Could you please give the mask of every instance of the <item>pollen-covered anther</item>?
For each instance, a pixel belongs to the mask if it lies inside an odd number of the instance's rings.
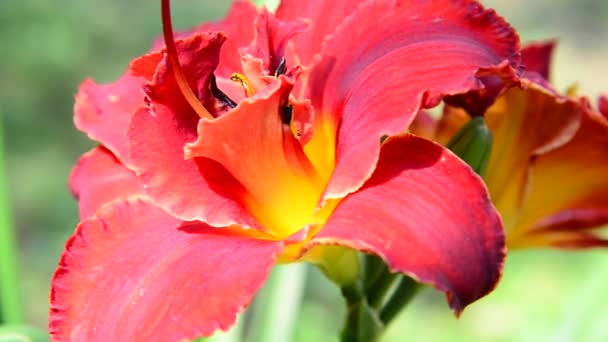
[[[235,73],[231,75],[230,79],[235,82],[237,82],[241,84],[245,92],[245,96],[248,97],[255,95],[256,92],[254,87],[250,80],[244,75],[239,73]]]

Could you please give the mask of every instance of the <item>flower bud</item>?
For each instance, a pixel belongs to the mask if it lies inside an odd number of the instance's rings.
[[[487,168],[490,157],[492,146],[492,133],[487,126],[482,116],[478,116],[473,118],[458,131],[450,140],[447,144],[448,148],[468,164],[478,174],[483,177]]]

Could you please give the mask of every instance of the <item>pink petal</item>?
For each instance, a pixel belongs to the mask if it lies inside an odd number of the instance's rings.
[[[294,38],[294,45],[298,58],[294,63],[304,66],[309,66],[312,62],[315,55],[321,53],[321,47],[327,36],[331,35],[342,22],[364,1],[360,0],[314,1],[290,0],[282,0],[276,14],[279,19],[286,20],[305,19],[309,25],[308,30]]]
[[[49,326],[53,341],[179,341],[213,333],[217,328],[225,330],[234,323],[236,314],[245,307],[262,284],[282,247],[282,243],[232,235],[228,229],[215,229],[200,223],[193,223],[187,228],[178,228],[181,222],[154,206],[145,202],[125,202],[103,208],[96,219],[83,221],[67,244],[52,281],[50,321]]]
[[[113,201],[145,196],[143,185],[131,170],[127,169],[110,151],[103,147],[99,147],[90,151],[81,157],[77,164],[72,171],[69,182],[71,190],[75,198],[79,200],[80,218],[86,218],[95,214],[97,210],[104,205]]]
[[[333,121],[334,128],[340,127],[337,136],[335,171],[327,189],[327,197],[339,198],[357,189],[370,177],[379,154],[379,141],[382,135],[393,135],[405,131],[420,108],[435,106],[444,95],[464,93],[484,86],[476,75],[488,76],[494,73],[514,72],[509,64],[515,64],[518,50],[518,37],[514,30],[491,10],[486,10],[478,3],[471,1],[402,1],[381,0],[367,2],[341,24],[333,35],[325,42],[321,60],[311,72],[309,88],[318,119]]]
[[[106,85],[97,85],[91,80],[87,80],[82,84],[76,97],[74,122],[77,128],[83,131],[92,139],[100,142],[110,150],[124,163],[128,163],[128,151],[127,132],[130,119],[137,109],[144,105],[144,99],[145,95],[142,89],[144,79],[133,76],[127,73],[114,83]]]
[[[325,225],[313,240],[312,244],[340,244],[376,254],[382,257],[394,271],[405,273],[446,293],[451,307],[458,313],[467,305],[485,295],[493,289],[500,277],[505,254],[505,243],[501,220],[491,203],[486,189],[481,180],[472,170],[449,151],[427,140],[413,136],[403,136],[388,140],[382,147],[377,169],[369,181],[359,191],[348,196],[339,204]]]

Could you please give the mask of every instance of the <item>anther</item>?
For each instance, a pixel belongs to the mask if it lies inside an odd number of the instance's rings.
[[[247,78],[247,77],[243,75],[238,73],[235,73],[231,75],[230,79],[241,84],[245,92],[245,96],[248,97],[253,96],[255,93],[255,89],[252,84]]]
[[[286,59],[283,57],[280,62],[274,74],[275,78],[278,77],[286,72]]]
[[[226,106],[231,108],[235,108],[238,104],[230,98],[223,91],[218,88],[215,75],[213,73],[211,80],[211,91],[214,97],[215,97],[219,100]]]

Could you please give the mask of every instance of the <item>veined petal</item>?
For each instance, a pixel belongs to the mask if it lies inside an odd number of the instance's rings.
[[[526,243],[524,233],[545,231],[549,239],[552,233],[561,232],[572,234],[576,232],[589,236],[590,232],[582,230],[599,227],[608,222],[608,118],[588,109],[583,111],[580,127],[572,139],[562,146],[547,152],[534,155],[530,163],[529,182],[516,229],[509,234],[509,244],[515,246]],[[555,115],[555,111],[546,111],[544,116]]]
[[[99,147],[90,151],[82,156],[72,171],[69,180],[70,187],[73,194],[79,203],[80,217],[85,218],[92,216],[105,204],[118,200],[124,200],[130,198],[145,197],[143,185],[132,171],[126,168],[110,151],[103,147]]]
[[[142,89],[144,79],[127,73],[114,83],[105,85],[99,85],[88,79],[82,84],[76,97],[74,122],[77,128],[83,131],[92,139],[100,142],[110,150],[124,163],[128,163],[128,147],[127,132],[130,119],[139,107],[143,106],[145,94]]]
[[[574,100],[560,96],[534,83],[524,81],[525,89],[513,88],[507,91],[488,111],[485,116],[489,127],[494,135],[493,147],[485,179],[494,203],[501,213],[509,236],[519,220],[518,216],[522,207],[527,206],[524,202],[524,197],[530,182],[528,169],[534,156],[553,150],[567,143],[575,134],[580,126],[581,116],[585,106]],[[560,178],[551,177],[552,181]]]
[[[500,218],[491,203],[482,181],[468,166],[446,149],[429,141],[411,135],[388,139],[382,147],[377,169],[365,185],[358,191],[348,196],[340,203],[311,244],[340,244],[379,255],[387,262],[393,271],[407,274],[422,282],[430,284],[447,293],[450,306],[458,313],[467,305],[485,295],[494,288],[500,276],[505,255],[505,242]]]
[[[304,19],[308,24],[308,30],[294,38],[294,47],[296,51],[297,57],[296,63],[303,66],[308,66],[312,64],[314,56],[320,53],[322,44],[328,36],[332,34],[336,29],[364,0],[359,0],[313,1],[289,0],[282,0],[276,12],[278,18],[284,20]]]
[[[68,242],[52,281],[50,321],[49,326],[53,341],[179,341],[213,333],[217,328],[225,330],[233,324],[237,313],[245,307],[262,284],[282,247],[282,243],[231,235],[229,230],[212,228],[202,223],[192,223],[186,228],[178,228],[181,222],[147,202],[124,202],[103,208],[96,218],[82,222]]]
[[[208,158],[220,163],[244,186],[246,193],[243,199],[248,209],[270,232],[282,237],[286,237],[301,229],[308,223],[319,202],[324,184],[304,154],[299,141],[293,134],[288,123],[283,122],[284,111],[290,110],[292,117],[303,115],[297,112],[313,110],[308,101],[294,101],[288,103],[289,94],[293,86],[293,81],[282,75],[275,82],[263,91],[252,97],[244,99],[235,109],[216,119],[200,121],[197,141],[185,147],[186,158]]]
[[[357,189],[370,177],[379,154],[380,136],[397,134],[405,131],[420,108],[435,106],[444,95],[464,93],[473,89],[482,88],[483,84],[476,76],[480,71],[485,77],[496,70],[512,69],[518,49],[518,38],[514,30],[491,10],[485,10],[478,2],[445,0],[437,1],[402,1],[381,0],[367,2],[343,22],[323,47],[321,59],[311,72],[309,84],[311,98],[316,110],[318,120],[336,132],[338,126],[335,170],[328,186],[326,195],[330,198],[339,198]],[[312,144],[318,138],[313,135]],[[313,164],[319,163],[311,157]],[[321,94],[319,88],[326,89]]]
[[[206,22],[191,29],[184,32],[175,33],[176,38],[187,38],[195,34],[213,31],[218,31],[223,32],[228,39],[222,47],[219,64],[217,68],[217,76],[228,79],[232,73],[241,71],[241,57],[239,52],[239,48],[249,45],[254,38],[254,21],[258,15],[258,10],[254,4],[250,1],[244,0],[234,0],[225,18],[221,20],[213,22]],[[154,49],[161,49],[165,44],[162,38],[154,42]]]

